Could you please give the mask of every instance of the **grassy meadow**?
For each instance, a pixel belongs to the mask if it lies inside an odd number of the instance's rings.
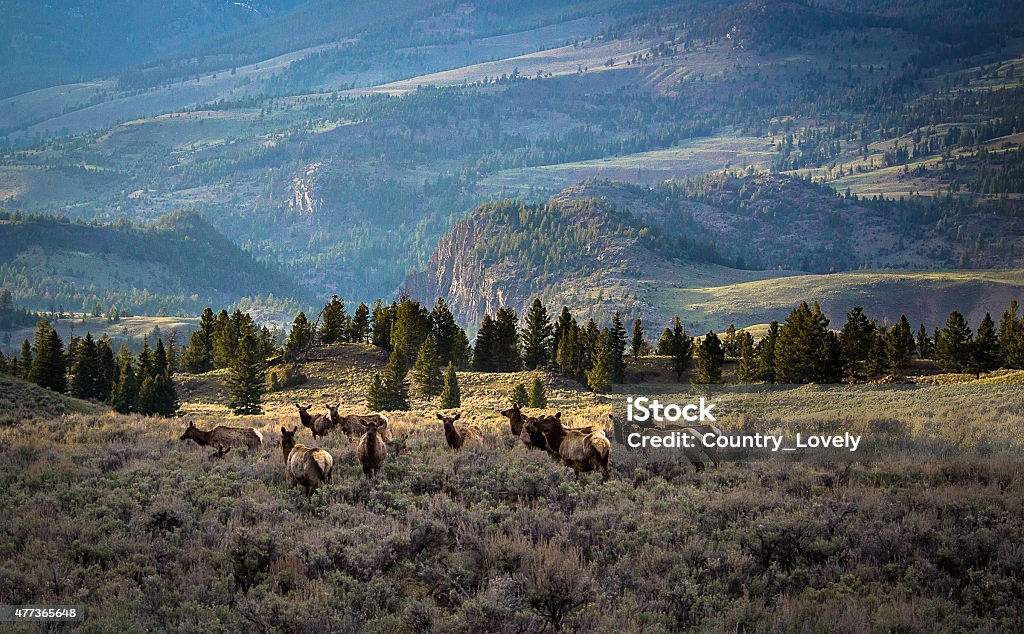
[[[1022,628],[1024,491],[1017,463],[731,463],[698,475],[688,464],[634,463],[613,443],[611,481],[602,486],[594,473],[575,480],[570,471],[512,438],[499,412],[513,383],[533,375],[459,373],[464,418],[486,428],[487,447],[454,453],[446,446],[433,404],[415,398],[411,412],[395,413],[391,455],[378,478],[367,482],[344,435],[329,435],[321,444],[335,456],[334,478],[308,501],[285,479],[279,427],[299,425],[293,402],[361,411],[370,373],[383,367],[383,355],[369,346],[341,345],[302,367],[308,383],[268,395],[264,416],[228,416],[218,373],[178,379],[185,419],[150,419],[71,407],[65,398],[43,398],[20,382],[0,382],[0,401],[7,405],[33,398],[17,415],[0,418],[0,603],[64,602],[87,606],[79,631],[280,632],[526,632],[1013,631]],[[1011,386],[933,385],[910,391],[891,385],[840,393],[810,385],[786,391],[755,407],[735,407],[720,419],[726,428],[742,425],[751,415],[840,417],[864,425],[895,420],[919,429],[970,430],[1018,446],[1024,408],[1019,390]],[[257,427],[266,436],[263,449],[209,459],[210,450],[178,439],[190,418],[206,429],[220,423]],[[544,373],[550,411],[561,410],[573,422],[604,420],[614,397],[591,395],[572,382]],[[649,358],[646,370],[664,378],[666,359]],[[304,428],[300,441],[314,444]]]

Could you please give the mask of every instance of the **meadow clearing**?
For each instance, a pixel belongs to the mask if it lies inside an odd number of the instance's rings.
[[[512,385],[533,375],[459,373],[464,418],[486,429],[487,447],[452,452],[430,402],[414,399],[412,411],[392,414],[395,439],[380,475],[367,481],[355,460],[355,443],[336,433],[317,443],[334,454],[334,478],[307,501],[299,488],[287,487],[279,428],[300,425],[293,402],[361,411],[369,370],[383,365],[382,355],[368,347],[343,344],[304,366],[308,383],[268,395],[266,415],[228,417],[216,372],[180,383],[184,418],[169,420],[118,415],[9,379],[1,385],[5,406],[30,398],[35,413],[0,417],[0,603],[63,602],[87,606],[80,631],[440,632],[633,631],[1014,631],[1022,627],[1024,508],[1018,462],[867,463],[728,463],[698,475],[688,463],[652,463],[628,459],[622,445],[612,444],[612,479],[602,486],[596,473],[575,480],[570,470],[512,438],[500,410]],[[735,406],[720,421],[727,428],[768,412],[781,419],[841,417],[850,424],[891,426],[895,420],[917,429],[964,431],[959,442],[993,441],[1019,447],[1023,408],[1019,387],[942,384],[907,391],[904,386],[872,386],[853,395],[811,385],[784,392],[742,412]],[[264,447],[210,459],[210,450],[179,439],[189,419],[207,429],[217,424],[252,426],[264,433]],[[615,396],[598,396],[554,375],[544,374],[549,408],[578,423],[605,419]],[[309,431],[299,426],[299,441],[313,446]]]

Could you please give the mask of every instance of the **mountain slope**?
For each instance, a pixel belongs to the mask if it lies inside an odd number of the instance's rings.
[[[244,297],[273,295],[280,300],[288,298],[304,300],[308,293],[285,275],[257,261],[228,240],[195,212],[181,211],[163,217],[146,227],[128,224],[83,224],[57,218],[0,213],[0,286],[10,288],[18,304],[37,309],[48,309],[60,305],[69,310],[92,310],[97,303],[104,312],[114,306],[134,312],[156,313],[159,309],[199,311],[207,305],[222,306]]]

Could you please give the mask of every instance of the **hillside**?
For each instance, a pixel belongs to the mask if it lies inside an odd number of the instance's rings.
[[[970,251],[949,249],[940,223],[929,216],[914,220],[917,208],[897,203],[858,203],[801,180],[779,176],[721,177],[649,187],[593,180],[565,189],[544,205],[509,201],[481,206],[441,239],[425,270],[409,277],[404,288],[413,296],[429,302],[444,295],[462,322],[472,325],[503,304],[512,306],[521,314],[537,295],[555,309],[564,304],[581,314],[606,316],[616,308],[659,325],[679,314],[691,329],[724,329],[730,322],[743,326],[784,318],[792,307],[805,299],[819,301],[832,321],[841,323],[849,309],[860,304],[883,320],[896,321],[902,313],[932,326],[941,324],[952,309],[961,310],[977,323],[985,312],[999,313],[1015,298],[1024,297],[1024,275],[1019,270],[946,272]],[[984,216],[968,216],[955,225],[961,234],[981,225],[994,232],[1012,223],[984,225]],[[1006,253],[998,265],[1020,267],[1021,259]],[[848,272],[830,275],[806,275],[807,270],[828,274],[828,267]],[[1000,257],[998,249],[986,249],[986,257]]]
[[[279,300],[306,299],[306,291],[282,274],[235,246],[195,212],[181,211],[164,216],[149,225],[82,223],[59,218],[11,213],[0,214],[0,286],[10,289],[17,305],[39,310],[63,309],[90,312],[97,306],[103,314],[112,308],[154,314],[161,310],[199,312],[206,306],[224,306],[244,297],[272,295]]]

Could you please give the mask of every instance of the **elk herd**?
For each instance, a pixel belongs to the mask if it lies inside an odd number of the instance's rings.
[[[499,413],[508,419],[511,435],[519,439],[527,449],[546,452],[550,457],[572,469],[578,480],[582,472],[600,472],[603,483],[610,478],[609,464],[611,444],[603,429],[596,425],[571,426],[564,423],[560,412],[550,415],[526,416],[518,405],[514,404]],[[355,456],[366,478],[371,478],[378,473],[389,455],[389,443],[393,442],[392,428],[387,417],[378,413],[340,415],[337,405],[325,405],[326,413],[311,414],[308,408],[296,403],[300,424],[311,431],[314,442],[338,429],[351,441],[358,437]],[[287,478],[292,487],[302,485],[307,499],[324,483],[330,483],[334,464],[334,457],[323,447],[309,447],[296,441],[299,426],[289,429],[281,425],[281,445]],[[257,429],[222,426],[204,432],[191,421],[180,440],[194,440],[198,445],[216,448],[209,458],[215,460],[223,457],[234,447],[251,450],[263,446],[263,436]],[[462,421],[460,411],[447,414],[439,412],[435,415],[442,424],[445,442],[455,452],[467,447],[485,448],[486,437],[481,426]],[[613,429],[619,431],[612,417]]]

